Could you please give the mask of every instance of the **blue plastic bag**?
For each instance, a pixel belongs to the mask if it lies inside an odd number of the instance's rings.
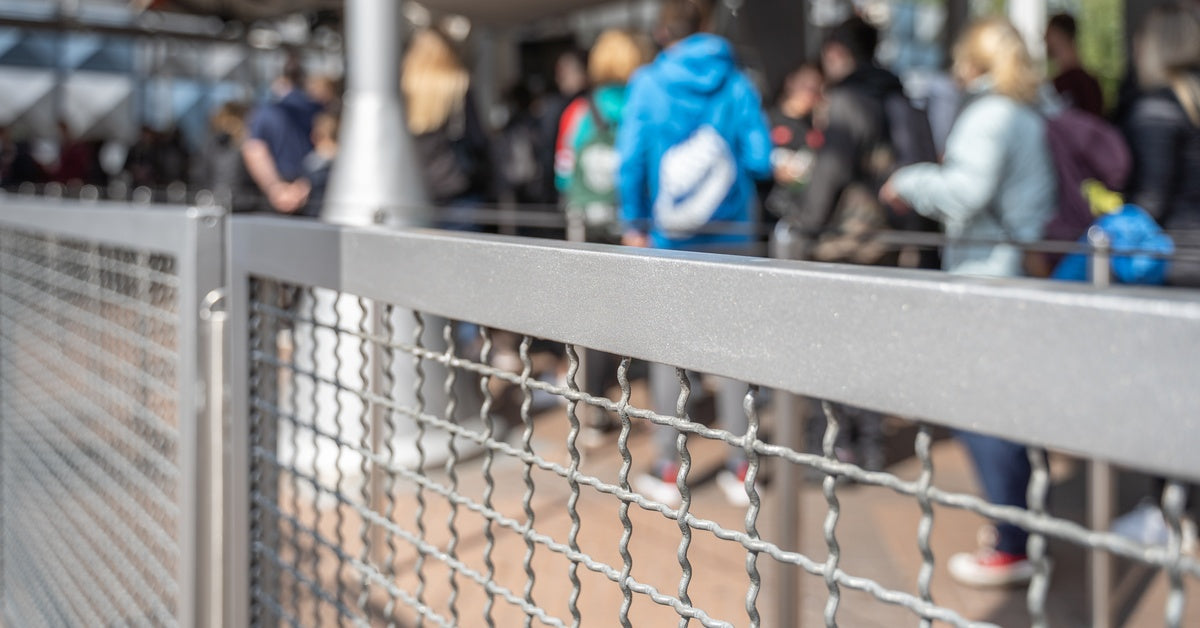
[[[1163,285],[1170,261],[1169,256],[1174,253],[1174,241],[1165,234],[1154,219],[1140,207],[1126,204],[1119,211],[1099,217],[1094,224],[1106,233],[1111,244],[1111,269],[1114,280],[1124,284]],[[1089,255],[1076,253],[1064,257],[1051,276],[1055,279],[1070,281],[1089,281]],[[1084,236],[1080,241],[1086,244],[1088,239]]]

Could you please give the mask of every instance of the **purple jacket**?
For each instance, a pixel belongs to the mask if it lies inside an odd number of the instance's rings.
[[[1095,219],[1081,189],[1082,182],[1093,178],[1110,189],[1123,190],[1131,170],[1130,151],[1119,131],[1101,118],[1073,107],[1069,107],[1048,119],[1046,134],[1059,184],[1058,211],[1047,225],[1045,235],[1047,239],[1076,241],[1086,232]]]

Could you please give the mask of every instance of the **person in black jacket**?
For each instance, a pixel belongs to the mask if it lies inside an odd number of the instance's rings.
[[[825,261],[846,261],[856,263],[878,263],[883,252],[870,245],[860,245],[853,234],[864,234],[882,227],[885,215],[874,197],[895,164],[879,163],[875,156],[885,156],[887,151],[876,150],[890,145],[885,104],[891,95],[903,95],[903,87],[898,77],[873,62],[879,33],[861,18],[853,17],[835,28],[822,45],[821,58],[827,81],[824,144],[817,152],[801,207],[787,218],[794,238],[800,239],[801,245],[791,247],[793,255]],[[846,237],[817,237],[828,231],[843,233]]]
[[[1134,168],[1127,191],[1127,201],[1145,209],[1174,237],[1178,248],[1195,250],[1200,244],[1200,159],[1200,20],[1195,9],[1174,3],[1168,3],[1154,8],[1147,17],[1135,41],[1135,66],[1141,91],[1132,103],[1123,127],[1132,151]],[[1177,259],[1171,264],[1167,278],[1168,285],[1200,287],[1200,264]]]
[[[1134,168],[1125,200],[1143,208],[1171,233],[1177,247],[1193,256],[1200,245],[1200,153],[1200,17],[1196,9],[1175,3],[1167,3],[1155,7],[1147,16],[1135,39],[1134,68],[1140,90],[1131,101],[1122,121],[1133,156]],[[1114,520],[1112,530],[1119,535],[1146,545],[1165,545],[1169,537],[1168,525],[1157,503],[1165,487],[1166,479],[1155,477],[1151,493],[1138,507]],[[1174,259],[1168,267],[1167,285],[1200,288],[1200,264],[1186,259]],[[1194,533],[1184,533],[1185,539],[1194,537]],[[1189,498],[1194,502],[1194,487]],[[1195,526],[1189,519],[1184,524]]]

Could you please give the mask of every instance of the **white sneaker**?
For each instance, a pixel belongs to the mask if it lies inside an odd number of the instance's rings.
[[[676,484],[678,469],[673,465],[663,465],[649,473],[643,473],[635,477],[632,486],[634,490],[651,500],[665,505],[671,508],[676,508],[680,503],[682,499]]]
[[[744,508],[750,506],[750,499],[745,490],[744,477],[740,479],[732,472],[728,470],[722,470],[716,477],[717,483],[729,503],[735,507]]]
[[[974,553],[959,553],[952,556],[948,562],[948,568],[951,575],[956,581],[969,586],[980,587],[998,587],[1022,584],[1031,580],[1035,572],[1034,566],[1026,556],[1009,554],[990,549],[982,549]]]
[[[1111,532],[1128,540],[1147,546],[1166,546],[1169,540],[1170,531],[1162,511],[1156,504],[1148,500],[1140,503],[1137,507],[1114,520],[1110,527]],[[1194,548],[1196,536],[1196,525],[1191,519],[1184,519],[1182,523],[1183,549],[1184,553],[1191,553]]]

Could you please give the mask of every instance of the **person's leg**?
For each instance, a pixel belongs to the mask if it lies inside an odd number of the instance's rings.
[[[676,407],[680,391],[679,381],[676,367],[655,363],[650,365],[648,382],[654,411],[660,415],[672,417],[676,415]],[[665,426],[653,425],[653,439],[655,444],[656,458],[656,467],[662,464],[674,462],[676,457],[676,441],[677,431]],[[700,389],[697,385],[692,385],[693,394]]]
[[[998,438],[962,431],[958,436],[968,448],[986,499],[993,504],[1027,508],[1026,495],[1031,472],[1027,451],[1025,446]],[[1011,555],[1025,555],[1028,533],[1023,529],[1012,524],[1000,523],[996,525],[998,536],[996,550]]]
[[[652,427],[656,458],[649,472],[640,474],[635,479],[633,485],[635,490],[653,500],[674,507],[680,502],[680,495],[677,485],[679,459],[676,446],[677,430],[657,424]],[[660,364],[650,364],[648,382],[653,410],[662,416],[675,416],[680,387],[676,368]],[[697,382],[692,378],[693,390],[698,390]]]
[[[583,361],[586,366],[586,380],[584,384],[584,392],[596,397],[604,397],[607,392],[607,385],[611,372],[615,373],[617,367],[612,355],[603,352],[594,350],[579,348],[578,351],[583,352]],[[612,424],[607,411],[599,407],[588,405],[587,414],[583,417],[586,427],[604,430]]]
[[[748,417],[745,410],[745,403],[749,385],[720,376],[716,380],[717,387],[716,408],[719,427],[735,436],[744,436],[748,428]],[[749,505],[750,499],[745,487],[745,481],[748,468],[745,450],[730,443],[724,469],[717,474],[717,481],[728,502],[737,507],[745,507]]]
[[[877,412],[861,408],[853,408],[850,414],[853,420],[859,463],[864,468],[869,471],[881,471],[886,465],[886,458],[884,448],[883,421],[883,415]]]
[[[745,399],[749,389],[748,385],[729,378],[714,376],[717,385],[716,404],[717,420],[720,428],[729,432],[735,436],[744,436],[748,427],[748,419],[744,407]],[[737,468],[746,458],[743,448],[729,445],[726,466],[732,469]]]

